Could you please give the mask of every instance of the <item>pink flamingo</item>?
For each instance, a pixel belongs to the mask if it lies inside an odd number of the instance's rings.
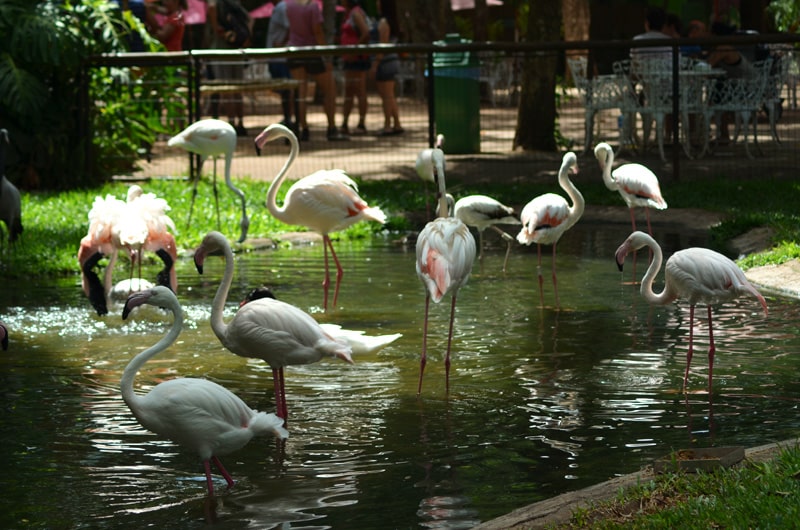
[[[540,304],[544,306],[543,295],[543,279],[541,265],[541,245],[552,245],[552,278],[555,294],[556,306],[560,307],[557,284],[556,263],[556,246],[561,236],[579,220],[583,213],[585,204],[583,197],[568,177],[570,171],[577,173],[577,158],[573,152],[568,152],[563,156],[558,178],[561,188],[565,190],[573,202],[571,207],[561,195],[549,193],[536,197],[525,206],[521,214],[522,229],[517,236],[518,242],[528,245],[535,242],[537,246],[538,263],[537,267],[540,297]]]
[[[240,198],[242,212],[240,222],[240,236],[237,242],[241,243],[246,239],[249,227],[249,218],[246,211],[246,198],[244,193],[231,182],[231,167],[233,155],[236,147],[237,135],[233,126],[224,121],[216,119],[203,119],[192,124],[168,141],[168,146],[180,147],[187,151],[200,155],[201,160],[197,175],[201,175],[203,162],[210,157],[214,158],[213,191],[215,200],[217,220],[217,229],[220,230],[220,219],[218,194],[216,182],[216,161],[217,157],[223,156],[225,160],[225,182],[228,188]],[[188,221],[187,225],[191,223],[191,219],[199,177],[194,180]]]
[[[122,316],[125,320],[135,307],[145,304],[169,309],[174,314],[174,321],[168,333],[158,343],[135,356],[125,368],[121,381],[121,390],[123,399],[140,424],[147,429],[194,451],[199,455],[203,462],[209,496],[214,495],[210,463],[214,463],[225,479],[229,488],[234,485],[234,481],[222,464],[219,457],[233,452],[245,446],[254,436],[272,434],[279,438],[288,438],[288,433],[283,427],[283,420],[275,415],[253,410],[234,394],[220,385],[204,379],[190,378],[179,378],[160,383],[144,395],[136,394],[133,387],[135,375],[147,361],[170,346],[180,334],[183,322],[183,314],[179,303],[174,293],[165,286],[157,286],[151,289],[134,293],[127,299]]]
[[[325,357],[335,357],[352,364],[351,349],[344,341],[337,341],[321,329],[319,325],[310,315],[291,305],[272,298],[264,298],[244,304],[227,324],[223,320],[223,310],[233,278],[234,263],[232,250],[227,240],[221,233],[213,231],[207,234],[195,252],[194,259],[198,272],[202,274],[206,255],[221,251],[225,261],[225,268],[222,280],[212,303],[211,328],[225,348],[240,356],[263,359],[272,367],[274,387],[278,416],[288,419],[284,377],[284,366],[315,363]]]
[[[506,272],[507,263],[514,238],[496,226],[498,224],[512,224],[519,225],[520,221],[516,217],[512,208],[501,203],[495,199],[484,195],[471,195],[460,199],[454,204],[454,215],[468,226],[476,227],[479,234],[479,260],[482,264],[483,256],[483,232],[486,228],[490,228],[499,234],[507,243],[507,249],[502,270]]]
[[[446,390],[449,394],[450,356],[457,294],[459,289],[467,283],[476,255],[476,247],[474,238],[465,224],[457,218],[448,216],[448,210],[444,169],[444,156],[441,150],[434,150],[432,159],[434,167],[434,179],[438,186],[438,201],[439,217],[427,223],[417,238],[416,247],[416,272],[426,289],[423,337],[418,388],[418,396],[421,392],[424,370],[427,360],[427,341],[430,299],[437,303],[449,292],[452,296],[447,348],[445,360],[446,378]]]
[[[324,295],[323,310],[327,311],[330,277],[328,261],[328,248],[337,268],[336,284],[332,305],[336,307],[343,270],[334,250],[329,233],[335,231],[342,230],[362,220],[376,221],[382,224],[386,222],[386,216],[378,207],[371,207],[358,195],[356,183],[343,170],[337,169],[318,171],[297,181],[290,187],[285,196],[283,206],[279,207],[276,202],[277,193],[299,151],[299,144],[295,135],[290,129],[281,124],[273,124],[264,129],[255,139],[256,152],[260,154],[261,148],[268,142],[281,138],[288,139],[291,145],[291,151],[284,165],[269,187],[267,194],[267,208],[274,217],[287,224],[305,226],[323,235],[325,275],[323,286]]]
[[[665,305],[679,298],[688,300],[690,308],[689,335],[689,344],[682,390],[686,391],[689,369],[693,353],[693,325],[695,305],[699,303],[707,304],[709,334],[709,366],[708,389],[710,395],[712,388],[712,375],[715,350],[711,304],[729,301],[746,294],[754,296],[760,303],[766,317],[768,310],[764,297],[747,280],[741,269],[731,260],[723,255],[709,249],[693,247],[676,252],[667,260],[665,268],[665,284],[661,293],[656,294],[653,290],[653,281],[661,267],[663,256],[661,248],[652,237],[640,231],[635,231],[617,249],[615,258],[621,272],[627,254],[647,245],[655,255],[643,278],[640,290],[643,297],[651,304]]]
[[[648,232],[652,237],[649,208],[655,208],[661,210],[667,209],[667,204],[662,195],[658,179],[650,169],[643,165],[635,163],[629,163],[621,165],[612,171],[614,159],[614,152],[610,145],[604,142],[596,146],[594,152],[600,166],[605,185],[609,190],[618,191],[630,210],[632,231],[636,231],[636,226],[634,212],[634,207],[640,207],[645,209]]]

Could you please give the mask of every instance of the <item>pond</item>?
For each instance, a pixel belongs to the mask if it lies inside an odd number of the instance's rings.
[[[75,278],[3,288],[0,307],[13,336],[10,349],[0,355],[2,477],[3,495],[0,523],[3,527],[140,528],[150,525],[191,528],[213,523],[226,528],[467,528],[527,504],[634,471],[676,448],[730,445],[752,446],[796,436],[800,425],[800,336],[797,325],[800,303],[768,294],[769,318],[751,298],[725,305],[716,313],[713,409],[707,393],[706,322],[696,326],[698,346],[690,374],[688,398],[681,392],[688,333],[688,306],[650,307],[613,262],[613,252],[627,235],[625,226],[577,225],[563,239],[557,256],[561,310],[555,310],[546,254],[544,308],[539,307],[534,248],[514,247],[506,275],[500,271],[505,246],[492,236],[483,267],[476,263],[471,280],[458,297],[450,396],[445,395],[443,358],[450,304],[432,305],[428,361],[421,397],[416,395],[425,293],[414,271],[414,249],[386,239],[336,243],[345,271],[337,310],[321,313],[322,246],[238,254],[228,316],[252,286],[271,285],[279,298],[312,313],[317,319],[376,334],[403,333],[403,337],[379,353],[356,357],[354,366],[333,360],[286,370],[291,435],[282,451],[272,439],[258,438],[222,461],[238,482],[232,490],[215,474],[216,497],[208,500],[201,466],[195,456],[141,428],[121,399],[118,380],[133,354],[155,343],[168,329],[173,317],[154,311],[124,322],[117,306],[105,318],[94,315]],[[189,259],[179,261],[179,296],[188,319],[177,343],[145,365],[134,383],[140,391],[177,376],[203,377],[224,385],[256,410],[274,411],[271,371],[262,361],[241,358],[223,349],[209,328],[210,303],[222,274],[223,260],[210,256],[200,277]],[[666,253],[705,242],[681,230],[664,228],[655,231]],[[639,253],[639,273],[643,272],[647,253]]]

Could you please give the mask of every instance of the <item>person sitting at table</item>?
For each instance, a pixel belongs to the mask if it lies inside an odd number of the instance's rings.
[[[725,78],[734,79],[752,76],[756,73],[753,65],[731,44],[722,44],[714,47],[709,53],[707,61],[712,68],[719,68],[725,71]],[[723,144],[730,143],[729,126],[732,120],[732,113],[727,112],[722,114],[721,122],[718,126],[717,142]],[[713,22],[711,28],[711,34],[717,36],[729,36],[735,34],[736,28],[723,22]],[[725,79],[720,79],[717,83],[723,83]]]
[[[661,7],[651,7],[647,10],[644,24],[645,32],[634,36],[633,40],[667,39],[672,38],[663,31],[667,20],[667,14]],[[669,46],[655,46],[653,47],[632,47],[630,51],[630,56],[633,64],[634,63],[644,60],[659,59],[670,60],[672,56],[672,48]]]
[[[706,24],[704,22],[695,19],[689,22],[686,29],[686,38],[705,38],[709,36]],[[681,54],[686,57],[698,60],[706,60],[708,53],[701,45],[685,45],[680,47]]]

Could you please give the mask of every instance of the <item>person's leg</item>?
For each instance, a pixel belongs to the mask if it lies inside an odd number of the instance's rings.
[[[308,138],[308,127],[306,113],[306,100],[308,88],[306,71],[304,66],[290,67],[290,74],[292,78],[298,80],[299,84],[297,88],[297,99],[296,116],[297,126],[301,133],[301,140]]]
[[[357,86],[359,82],[358,76],[360,72],[345,67],[344,71],[345,87],[343,106],[342,130],[345,134],[349,132],[349,116],[352,110],[354,103],[354,99],[357,95]]]
[[[357,128],[359,132],[364,133],[366,132],[366,126],[365,122],[368,109],[367,90],[367,70],[362,70],[358,72],[358,80],[356,96],[358,99],[359,120]]]
[[[376,81],[377,90],[381,98],[384,120],[383,131],[389,131],[392,125],[391,123],[392,113],[389,90],[390,84],[393,91],[393,83],[386,81]]]

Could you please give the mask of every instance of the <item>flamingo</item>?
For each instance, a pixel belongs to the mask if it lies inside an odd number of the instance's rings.
[[[140,424],[145,428],[196,452],[203,462],[209,496],[213,496],[213,487],[210,464],[213,462],[225,479],[229,489],[235,483],[218,458],[233,452],[245,446],[254,436],[272,434],[281,439],[288,438],[288,431],[282,427],[284,421],[274,414],[255,411],[229,390],[218,384],[204,379],[192,378],[177,378],[160,383],[143,396],[134,392],[133,383],[136,374],[147,361],[170,346],[180,334],[183,323],[183,314],[179,301],[171,290],[163,286],[157,286],[151,289],[134,293],[128,298],[121,317],[125,320],[134,308],[144,304],[166,308],[174,314],[174,320],[171,329],[158,343],[135,356],[126,367],[121,378],[121,390],[123,399]]]
[[[0,321],[0,345],[5,352],[8,348],[8,332],[7,327],[4,322]]]
[[[630,163],[624,164],[612,171],[614,159],[614,153],[612,148],[608,143],[602,142],[596,146],[594,152],[600,166],[605,185],[609,190],[618,191],[630,210],[632,231],[637,231],[634,213],[634,207],[641,207],[645,209],[648,232],[652,237],[649,208],[655,208],[661,210],[667,209],[667,204],[661,193],[658,178],[650,169],[643,165],[636,163]]]
[[[273,299],[265,298],[248,303],[240,308],[227,325],[223,320],[223,309],[233,278],[234,263],[232,250],[226,238],[220,232],[212,231],[207,234],[195,252],[194,259],[198,272],[202,274],[206,256],[212,253],[222,251],[226,263],[222,280],[212,303],[211,322],[212,329],[224,347],[236,354],[245,357],[262,359],[272,367],[273,380],[278,416],[288,419],[284,377],[284,366],[314,363],[327,356],[338,358],[352,364],[351,349],[345,342],[336,340],[322,330],[317,322],[305,312],[289,304]]]
[[[556,263],[556,247],[561,236],[579,220],[583,213],[585,204],[583,197],[568,177],[570,171],[577,173],[577,158],[573,152],[568,152],[563,156],[558,178],[560,186],[569,196],[573,203],[571,207],[561,195],[549,193],[536,197],[525,206],[521,214],[522,229],[517,236],[517,240],[523,244],[537,243],[538,263],[537,267],[540,297],[540,304],[544,306],[543,295],[543,279],[541,267],[541,245],[552,245],[552,278],[555,294],[556,306],[560,307],[557,284]]]
[[[418,395],[421,394],[422,381],[427,358],[427,337],[430,300],[438,304],[446,294],[450,293],[452,297],[447,348],[445,360],[446,378],[446,390],[449,394],[450,356],[457,294],[459,289],[467,283],[476,254],[475,241],[467,226],[457,218],[448,216],[444,167],[444,154],[438,149],[431,154],[434,167],[434,179],[438,186],[438,209],[439,217],[427,223],[417,238],[416,247],[416,272],[426,289],[423,337],[418,388]]]
[[[445,138],[443,134],[438,134],[434,146],[435,147],[422,149],[418,154],[415,164],[415,169],[418,175],[423,181],[426,203],[426,218],[430,218],[429,194],[428,189],[428,181],[435,184],[434,171],[433,154],[434,150],[442,151]]]
[[[129,188],[127,201],[123,201],[109,194],[104,197],[96,197],[88,216],[90,223],[88,233],[80,242],[78,256],[82,277],[82,287],[96,311],[101,316],[108,313],[107,297],[121,289],[129,295],[133,288],[140,289],[145,287],[145,280],[132,280],[124,287],[112,287],[113,268],[120,250],[127,250],[131,255],[131,267],[142,250],[154,251],[164,263],[164,269],[157,275],[157,284],[169,286],[173,290],[177,290],[177,278],[173,263],[177,260],[177,251],[174,236],[167,230],[175,226],[166,213],[169,207],[164,199],[157,199],[153,193],[143,194],[139,186],[134,185]],[[104,256],[110,257],[105,269],[104,281],[102,283],[94,270]],[[153,286],[147,281],[146,287]]]
[[[675,252],[667,261],[665,268],[665,284],[661,293],[653,293],[653,281],[661,267],[663,256],[661,248],[651,236],[640,231],[635,231],[620,245],[615,254],[617,264],[621,272],[626,255],[648,245],[654,256],[643,278],[640,290],[643,297],[651,304],[665,305],[679,298],[688,300],[690,308],[689,325],[689,343],[683,385],[684,392],[686,391],[689,369],[693,353],[693,325],[695,305],[700,302],[707,305],[709,333],[709,366],[708,389],[710,395],[712,388],[712,376],[715,347],[713,336],[712,304],[730,301],[743,295],[752,295],[759,301],[766,317],[768,313],[766,301],[756,288],[749,283],[741,269],[731,260],[723,255],[709,249],[694,247]]]
[[[240,236],[237,242],[241,243],[246,239],[250,221],[247,215],[245,194],[231,182],[231,165],[234,152],[236,147],[237,135],[233,126],[224,121],[216,119],[203,119],[192,124],[168,141],[168,146],[182,148],[187,151],[200,155],[201,159],[198,178],[194,180],[190,210],[187,225],[191,223],[192,211],[197,192],[197,186],[203,163],[209,157],[214,157],[213,188],[217,218],[217,229],[220,230],[220,219],[218,195],[216,180],[216,163],[217,157],[224,156],[225,162],[225,183],[240,199],[242,212],[240,222]]]
[[[8,131],[3,128],[0,131],[0,219],[5,223],[8,234],[8,242],[13,245],[23,231],[23,227],[21,221],[21,202],[19,190],[5,177],[5,156],[6,146],[9,142],[9,138]]]
[[[460,199],[455,203],[454,212],[455,216],[468,226],[476,227],[479,234],[479,261],[483,261],[483,232],[487,227],[497,232],[508,243],[502,271],[506,271],[507,263],[514,238],[496,226],[496,224],[520,224],[520,220],[515,217],[513,208],[509,207],[490,197],[483,195],[471,195]]]
[[[401,333],[372,336],[366,335],[364,331],[346,329],[339,325],[331,323],[319,323],[320,327],[329,335],[339,342],[344,341],[350,345],[353,355],[362,355],[375,354],[401,337]],[[273,292],[268,288],[263,286],[252,290],[246,295],[245,299],[240,302],[240,307],[250,302],[264,298],[276,298]]]
[[[291,145],[291,151],[284,165],[269,187],[266,200],[268,209],[275,218],[289,225],[303,225],[323,236],[325,274],[323,285],[323,310],[327,311],[330,276],[328,262],[328,248],[337,269],[336,285],[332,305],[336,307],[343,270],[334,250],[329,233],[335,231],[342,230],[362,220],[376,221],[382,224],[386,223],[386,216],[378,207],[371,207],[358,195],[357,185],[343,170],[337,169],[318,171],[294,183],[286,193],[282,208],[276,204],[276,197],[289,169],[299,152],[299,144],[295,135],[290,129],[281,124],[273,124],[264,129],[255,139],[255,147],[258,154],[266,143],[279,138],[288,139]]]

